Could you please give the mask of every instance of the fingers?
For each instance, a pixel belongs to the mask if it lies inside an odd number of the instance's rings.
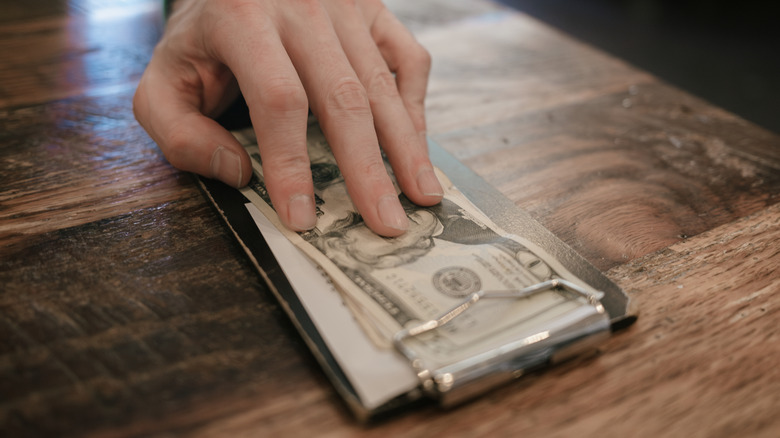
[[[390,70],[396,73],[396,81],[400,95],[417,131],[424,135],[426,128],[424,103],[431,64],[431,58],[429,54],[414,38],[411,34],[395,16],[382,6],[375,17],[371,29],[372,36]]]
[[[424,102],[430,59],[409,33],[378,1],[354,2],[283,1],[237,2],[192,2],[170,21],[164,40],[175,41],[179,47],[155,55],[143,77],[133,103],[138,120],[156,140],[171,163],[176,167],[219,179],[235,187],[248,183],[252,168],[245,151],[232,136],[206,115],[215,115],[228,101],[223,97],[234,74],[249,107],[263,161],[264,176],[271,200],[283,223],[294,230],[307,230],[316,224],[312,179],[306,147],[306,123],[309,106],[318,118],[345,179],[350,196],[368,226],[381,235],[401,235],[409,223],[384,165],[379,147],[381,143],[401,187],[412,201],[428,206],[441,200],[442,192],[426,153]]]
[[[316,225],[315,205],[311,173],[306,144],[306,126],[308,114],[308,100],[304,89],[273,24],[265,17],[248,16],[231,25],[232,32],[228,34],[218,34],[214,41],[215,47],[237,78],[248,106],[263,162],[263,174],[270,198],[277,213],[284,224],[293,230],[300,231],[311,229]]]
[[[346,55],[328,14],[323,8],[313,8],[302,12],[306,20],[288,22],[283,30],[284,44],[307,92],[313,112],[317,117],[333,151],[353,202],[368,226],[377,233],[387,236],[401,235],[408,227],[408,219],[398,199],[396,191],[385,169],[379,147],[372,114],[373,108],[365,88]],[[352,38],[361,39],[362,35],[351,35]]]
[[[161,64],[153,60],[144,74],[134,97],[134,111],[137,119],[159,146],[170,163],[175,167],[219,180],[234,187],[239,187],[248,183],[252,171],[250,161],[246,153],[233,136],[213,120],[201,114],[199,107],[190,94],[180,92],[181,86],[164,73]]]
[[[443,195],[443,191],[435,175],[428,156],[427,145],[424,132],[419,132],[400,94],[395,80],[357,9],[340,7],[330,11],[338,37],[351,64],[361,82],[365,86],[379,140],[393,168],[396,177],[404,193],[414,202],[421,205],[432,205],[438,203]],[[422,96],[425,91],[425,83],[428,79],[422,78],[422,85],[419,80],[413,86],[422,86]],[[415,104],[422,108],[422,99],[417,99]],[[343,6],[343,2],[336,5]]]

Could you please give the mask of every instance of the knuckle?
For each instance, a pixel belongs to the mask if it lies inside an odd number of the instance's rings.
[[[426,71],[430,70],[432,62],[432,58],[430,54],[427,49],[420,45],[417,45],[414,50],[409,51],[409,62],[422,68]]]
[[[306,185],[311,185],[311,181],[308,157],[295,154],[281,154],[265,160],[265,174],[268,184],[275,187],[300,187]]]
[[[398,91],[394,75],[385,68],[379,68],[369,76],[367,83],[367,88],[370,100],[372,99],[398,96]]]
[[[370,113],[370,108],[367,94],[365,88],[354,78],[346,78],[341,80],[334,86],[327,99],[328,105],[333,110],[363,114]]]
[[[211,44],[205,43],[206,46],[215,45],[217,52],[228,52],[235,44],[236,28],[256,26],[264,21],[264,17],[270,14],[264,6],[266,2],[259,2],[251,0],[224,0],[222,1],[204,2],[203,11],[195,14],[200,14],[197,18],[197,25],[203,29],[203,34],[210,36]]]
[[[358,160],[356,167],[359,177],[369,185],[372,181],[379,181],[387,177],[388,174],[383,161],[377,157],[369,156]]]
[[[294,153],[287,151],[272,150],[268,157],[264,157],[264,164],[269,167],[269,170],[277,175],[292,174],[298,173],[302,170],[308,169],[309,165],[308,157],[304,154]]]
[[[308,107],[308,100],[305,91],[300,84],[286,78],[280,78],[269,81],[263,89],[259,97],[260,104],[265,110],[280,113],[286,113],[298,111],[305,111]]]

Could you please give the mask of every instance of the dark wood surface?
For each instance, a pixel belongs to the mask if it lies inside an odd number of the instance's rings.
[[[780,428],[780,205],[780,138],[532,20],[483,0],[387,1],[434,57],[428,104],[429,135],[615,280],[640,306],[639,322],[606,342],[598,356],[531,375],[450,411],[427,405],[366,427],[356,423],[243,253],[189,176],[172,168],[134,120],[129,100],[161,30],[160,1],[77,1],[38,0],[0,5],[0,436],[160,436],[441,435],[610,436],[775,436]]]

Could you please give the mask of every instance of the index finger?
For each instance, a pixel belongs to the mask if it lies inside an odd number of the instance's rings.
[[[371,34],[390,70],[396,73],[396,80],[401,98],[419,134],[425,139],[426,124],[424,102],[427,90],[428,81],[431,65],[431,55],[415,39],[406,27],[390,12],[382,6],[373,22],[371,28]]]
[[[311,173],[306,144],[306,125],[308,114],[308,104],[305,91],[279,37],[277,28],[269,16],[258,5],[244,14],[234,18],[237,22],[229,25],[229,31],[218,33],[214,41],[215,48],[236,77],[248,105],[262,160],[264,180],[274,208],[282,221],[287,227],[297,231],[312,229],[316,223],[315,206]]]
[[[314,14],[309,11],[308,20],[288,22],[283,34],[290,37],[282,39],[311,100],[311,106],[320,123],[338,163],[353,202],[368,226],[377,233],[387,236],[401,235],[408,227],[408,219],[399,201],[397,192],[388,175],[381,155],[367,93],[350,64],[324,8],[319,7]]]

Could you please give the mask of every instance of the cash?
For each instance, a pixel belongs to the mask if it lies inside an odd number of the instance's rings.
[[[444,198],[440,204],[430,207],[421,207],[413,204],[395,187],[409,218],[410,227],[404,235],[394,238],[379,237],[367,227],[351,202],[344,182],[329,146],[316,122],[310,122],[308,128],[308,148],[313,178],[318,221],[314,229],[301,233],[290,231],[281,224],[273,209],[264,184],[262,161],[252,129],[233,132],[251,157],[254,173],[249,185],[241,191],[294,245],[320,267],[341,294],[355,318],[378,347],[392,347],[393,336],[401,330],[434,318],[461,302],[472,293],[482,290],[517,290],[555,278],[566,279],[592,292],[590,287],[568,272],[557,260],[529,241],[503,231],[478,209],[437,169],[437,175],[444,189]],[[588,306],[581,296],[559,290],[552,290],[519,299],[481,302],[441,328],[416,340],[413,346],[433,364],[444,364],[470,357],[488,345],[500,346],[513,339],[535,333],[541,325]],[[388,174],[394,176],[391,167],[386,163]]]

